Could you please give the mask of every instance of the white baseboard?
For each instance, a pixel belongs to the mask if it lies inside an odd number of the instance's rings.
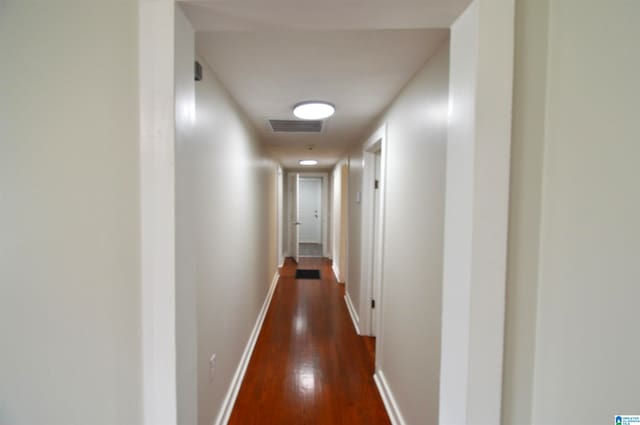
[[[393,425],[404,425],[406,424],[404,420],[393,395],[390,389],[382,371],[378,370],[374,375],[375,382],[384,404],[386,410],[392,424]]]
[[[339,283],[343,282],[341,279],[340,272],[336,265],[335,261],[332,265],[332,269],[337,282]]]
[[[361,334],[359,327],[359,318],[354,307],[347,291],[345,291],[345,295],[344,297],[346,305],[353,323],[355,330],[358,335],[362,335]]]
[[[279,278],[279,272],[276,271],[269,290],[259,314],[242,356],[240,362],[232,379],[231,383],[215,421],[213,425],[226,425],[230,417],[232,411],[248,365],[258,337],[259,335]]]

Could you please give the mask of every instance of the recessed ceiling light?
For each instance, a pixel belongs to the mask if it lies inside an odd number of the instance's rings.
[[[299,103],[294,106],[293,113],[297,118],[308,120],[318,120],[327,118],[333,115],[335,111],[335,107],[330,103],[322,101],[307,101]]]
[[[304,166],[317,165],[318,163],[318,161],[316,160],[300,160],[299,163]]]

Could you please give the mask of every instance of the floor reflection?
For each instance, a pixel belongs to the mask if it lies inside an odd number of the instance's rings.
[[[307,330],[307,322],[306,318],[303,314],[299,313],[295,316],[294,322],[294,326],[295,332],[298,336],[304,334]]]
[[[316,384],[314,372],[313,367],[306,365],[301,368],[297,369],[295,373],[296,375],[297,384],[301,392],[308,395],[314,392],[316,388]]]
[[[356,334],[345,303],[343,286],[336,283],[329,259],[303,258],[297,263],[288,259],[280,274],[280,279],[236,401],[229,425],[390,425],[389,419],[372,377],[374,364],[362,337]],[[294,278],[297,267],[321,269],[321,280],[298,280]]]

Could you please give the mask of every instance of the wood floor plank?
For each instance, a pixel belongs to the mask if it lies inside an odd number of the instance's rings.
[[[373,379],[374,361],[370,346],[371,342],[356,334],[344,302],[344,287],[336,283],[329,260],[317,258],[301,258],[300,268],[316,268],[321,270],[321,280],[295,280],[296,263],[288,259],[281,272],[281,276],[251,359],[229,421],[230,425],[273,424],[390,424],[389,420]]]

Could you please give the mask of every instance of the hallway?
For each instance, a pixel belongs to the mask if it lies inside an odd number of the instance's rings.
[[[280,424],[516,425],[612,424],[627,414],[640,424],[638,310],[640,295],[640,128],[638,124],[640,0],[325,0],[124,0],[96,2],[0,0],[0,238],[0,334],[3,342],[0,372],[0,425],[177,425]],[[298,264],[284,258],[303,256],[301,268],[321,268],[320,280],[295,280]],[[316,188],[305,208],[305,178]]]
[[[306,258],[300,260],[300,268],[319,268],[322,280],[295,280],[296,263],[288,258],[281,272],[279,281],[230,419],[230,424],[388,424],[389,420],[373,380],[374,362],[363,337],[356,335],[344,302],[344,288],[336,283],[329,260]]]
[[[303,257],[322,257],[322,253],[323,249],[322,244],[312,243],[299,243],[299,255]]]

